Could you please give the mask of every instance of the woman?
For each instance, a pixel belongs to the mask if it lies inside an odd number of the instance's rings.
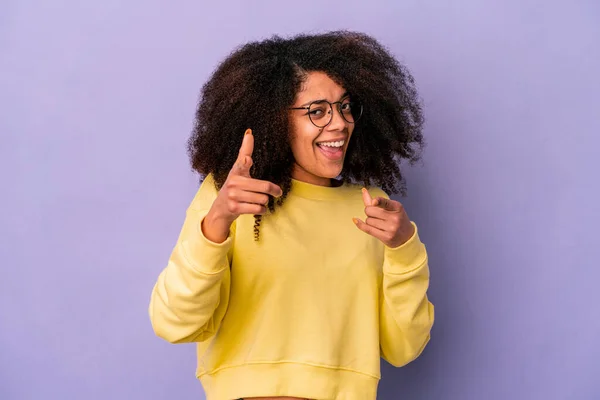
[[[399,202],[390,199],[387,194],[405,190],[398,160],[417,160],[422,141],[422,113],[411,75],[373,37],[353,32],[333,32],[319,35],[300,35],[289,39],[275,38],[248,44],[234,51],[217,69],[203,89],[189,148],[193,169],[206,176],[187,211],[179,239],[152,292],[149,311],[155,334],[172,343],[197,342],[198,374],[209,400],[256,399],[317,399],[362,400],[375,399],[380,373],[380,356],[395,366],[402,366],[418,357],[428,342],[435,312],[426,295],[429,282],[427,254],[414,225]]]

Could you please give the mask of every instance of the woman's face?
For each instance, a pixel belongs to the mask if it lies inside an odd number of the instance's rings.
[[[353,131],[354,125],[345,120],[340,113],[338,104],[333,105],[331,122],[323,128],[314,125],[309,116],[309,110],[303,109],[290,110],[291,136],[291,147],[295,160],[292,177],[297,180],[323,186],[331,186],[331,179],[336,177],[341,173],[349,141]],[[345,90],[331,79],[328,75],[322,72],[309,72],[307,77],[291,108],[307,106],[313,101],[326,100],[331,103],[349,101],[349,97]],[[326,112],[330,106],[326,103],[321,103],[313,106],[311,117],[319,125],[324,125],[329,119],[330,115]],[[347,104],[342,106],[344,111]]]

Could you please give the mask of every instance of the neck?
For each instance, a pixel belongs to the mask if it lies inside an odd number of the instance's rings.
[[[292,174],[292,178],[299,181],[319,186],[330,187],[335,186],[335,180],[330,178],[322,177],[312,174],[308,172],[296,164],[293,169]]]

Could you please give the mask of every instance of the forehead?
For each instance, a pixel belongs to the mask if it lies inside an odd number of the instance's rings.
[[[326,74],[322,72],[309,72],[299,91],[296,96],[296,100],[299,102],[303,102],[321,99],[326,99],[333,102],[338,100],[347,91]]]

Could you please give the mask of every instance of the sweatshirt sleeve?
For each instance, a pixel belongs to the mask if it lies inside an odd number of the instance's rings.
[[[398,367],[405,365],[417,358],[422,352],[430,338],[430,333],[434,320],[434,307],[429,301],[426,293],[429,285],[429,272],[427,252],[424,244],[420,241],[416,225],[415,231],[412,237],[404,244],[396,248],[385,247],[384,254],[383,277],[382,288],[380,294],[380,345],[382,357],[392,365]]]
[[[228,306],[230,287],[230,264],[235,228],[235,221],[228,237],[223,243],[215,243],[207,239],[202,232],[201,222],[206,215],[217,195],[212,177],[209,175],[203,182],[187,210],[181,231],[166,266],[160,274],[152,290],[149,307],[149,314],[152,326],[156,335],[171,343],[179,343],[203,341],[214,335],[218,329]]]

